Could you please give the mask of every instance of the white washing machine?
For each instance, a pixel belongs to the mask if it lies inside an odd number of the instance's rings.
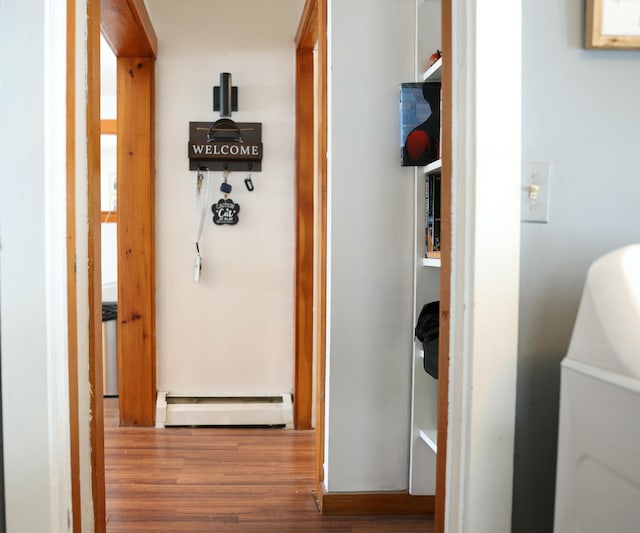
[[[640,245],[631,245],[615,251],[595,261],[589,270],[567,356],[562,360],[554,533],[640,533]]]

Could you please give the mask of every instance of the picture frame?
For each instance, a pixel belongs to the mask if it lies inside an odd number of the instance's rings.
[[[640,1],[636,0],[586,0],[585,31],[585,49],[640,49]]]

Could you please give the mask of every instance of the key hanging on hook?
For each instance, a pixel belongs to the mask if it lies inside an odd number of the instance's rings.
[[[254,186],[252,180],[251,173],[252,165],[253,164],[249,163],[248,168],[248,174],[247,178],[245,178],[244,182],[247,189],[250,192],[254,190]]]
[[[228,194],[232,191],[232,187],[228,182],[228,177],[230,172],[229,170],[225,170],[223,176],[223,183],[221,183],[220,190],[224,195],[224,199],[228,198]]]

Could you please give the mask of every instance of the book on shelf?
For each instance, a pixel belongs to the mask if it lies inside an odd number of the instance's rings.
[[[426,208],[426,232],[425,255],[428,258],[440,258],[441,213],[440,200],[441,182],[441,178],[440,174],[428,174],[425,178],[426,182],[425,187],[426,192],[425,196]]]
[[[424,220],[425,222],[424,226],[425,232],[424,236],[425,240],[424,242],[425,246],[424,251],[424,256],[427,257],[428,245],[429,218],[429,187],[428,176],[425,176],[425,216]]]
[[[424,166],[440,158],[440,136],[441,82],[420,82],[418,83],[402,83],[400,87],[400,134],[401,162],[402,166]]]

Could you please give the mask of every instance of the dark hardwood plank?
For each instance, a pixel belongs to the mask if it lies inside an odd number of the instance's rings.
[[[234,531],[239,532],[390,532],[433,532],[432,516],[319,516],[311,491],[315,488],[315,432],[280,429],[193,428],[168,428],[120,427],[118,423],[117,400],[109,398],[105,400],[105,453],[108,532],[187,533]]]

